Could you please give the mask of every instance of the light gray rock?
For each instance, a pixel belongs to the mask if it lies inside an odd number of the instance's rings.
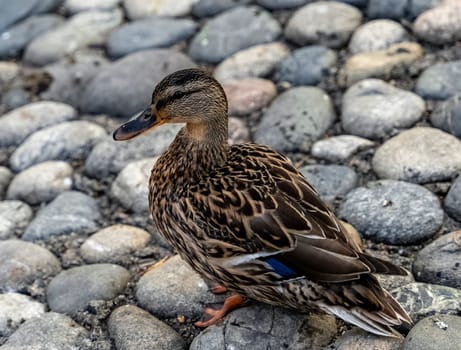
[[[22,239],[30,240],[47,239],[52,236],[69,234],[73,232],[83,234],[93,232],[98,228],[97,221],[101,218],[98,206],[94,199],[80,192],[74,191],[68,191],[62,193],[58,196],[49,204],[38,212],[37,215],[27,228]]]
[[[2,200],[3,199],[7,189],[13,177],[13,173],[6,167],[0,166],[0,200]]]
[[[461,60],[441,63],[437,63],[424,70],[417,80],[415,90],[417,94],[426,99],[444,100],[457,94],[461,93]]]
[[[129,19],[133,20],[153,16],[174,17],[187,16],[191,11],[192,7],[196,0],[179,0],[175,1],[153,0],[123,0],[122,2]]]
[[[105,130],[97,124],[86,121],[72,121],[45,128],[36,132],[25,140],[22,145],[16,149],[10,158],[10,163],[13,170],[17,171],[21,171],[35,164],[50,160],[67,160],[65,161],[84,159],[90,152],[95,144],[102,140],[106,135]]]
[[[75,14],[79,12],[101,10],[109,11],[113,10],[117,7],[121,0],[65,0],[63,7],[66,12],[71,14]]]
[[[5,239],[13,237],[16,234],[21,234],[32,218],[33,212],[31,208],[27,204],[20,201],[13,200],[0,201],[0,239]]]
[[[382,178],[401,180],[418,183],[422,183],[442,181],[452,178],[455,174],[461,170],[461,141],[453,136],[437,129],[426,127],[417,127],[403,132],[387,141],[377,150],[372,161],[374,171]]]
[[[72,107],[63,103],[48,101],[41,101],[32,103],[16,109],[0,117],[0,147],[16,146],[22,143],[27,137],[36,131],[52,125],[71,120],[77,118],[77,111]]]
[[[410,127],[420,119],[425,110],[425,102],[417,95],[411,92],[397,88],[381,80],[373,79],[367,79],[359,82],[350,87],[343,96],[342,109],[342,123],[344,130],[348,133],[368,138],[377,139],[382,138],[389,135],[396,134],[399,130]]]
[[[331,346],[332,349],[339,350],[361,350],[365,349],[386,350],[400,350],[404,339],[378,336],[367,332],[363,330],[356,327],[354,327],[350,330],[348,330],[337,339]]]
[[[444,203],[444,207],[447,213],[461,223],[461,176],[459,176],[453,183],[450,189],[445,198]]]
[[[7,87],[16,77],[20,72],[21,71],[20,66],[16,63],[14,62],[0,61],[0,88],[3,89]]]
[[[240,143],[249,142],[250,140],[250,133],[248,127],[245,122],[244,120],[237,118],[233,117],[229,117],[229,136],[228,140],[229,144],[236,144]]]
[[[461,92],[451,97],[444,101],[438,103],[435,108],[431,114],[430,119],[433,125],[446,131],[461,139]]]
[[[253,1],[251,0],[199,0],[194,3],[192,10],[193,15],[197,17],[206,17],[213,16],[220,13],[235,7],[243,5],[247,5]]]
[[[180,335],[172,328],[147,312],[133,305],[126,305],[118,308],[112,312],[108,322],[109,331],[111,338],[113,338],[117,349],[133,349],[144,350],[153,349],[176,350],[187,349],[186,344]]]
[[[312,143],[322,136],[335,119],[335,114],[330,97],[322,90],[316,87],[297,87],[289,90],[278,96],[271,104],[264,114],[260,122],[257,126],[254,132],[254,140],[258,143],[269,145],[282,152],[308,152]]]
[[[357,152],[373,147],[375,143],[369,140],[353,135],[339,135],[337,136],[331,137],[317,141],[312,145],[311,152],[312,156],[332,162],[344,162]]]
[[[58,260],[50,251],[35,244],[18,240],[6,240],[0,242],[0,291],[20,291],[27,290],[37,281],[45,279],[55,275],[62,269]]]

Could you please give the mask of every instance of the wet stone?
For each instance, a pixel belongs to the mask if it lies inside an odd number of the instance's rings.
[[[122,0],[122,2],[128,17],[131,20],[154,16],[171,17],[187,16],[191,11],[192,7],[196,0],[179,0],[175,1],[153,0]]]
[[[269,145],[282,152],[308,152],[312,143],[322,136],[329,127],[336,117],[330,97],[322,90],[316,87],[297,87],[286,91],[277,97],[268,108],[265,112],[260,122],[257,126],[254,133],[254,141],[258,143]]]
[[[132,253],[145,247],[150,239],[149,233],[142,229],[136,227],[118,224],[107,227],[99,231],[91,236],[84,242],[80,248],[80,252],[85,261],[92,263],[100,263],[104,262],[117,263],[126,261]]]
[[[444,207],[447,213],[461,223],[461,176],[460,175],[453,183],[450,189],[445,198],[444,203]]]
[[[43,279],[56,275],[61,269],[59,261],[50,251],[35,244],[30,243],[17,240],[0,241],[0,291],[25,291],[35,283],[39,282],[43,283]]]
[[[353,135],[340,135],[320,140],[314,143],[311,149],[312,156],[332,162],[344,162],[357,152],[373,147],[375,143],[369,140]]]
[[[337,339],[331,346],[332,349],[343,350],[361,350],[365,349],[384,350],[400,350],[402,345],[403,339],[397,339],[395,338],[378,336],[367,332],[356,327],[354,327],[350,330],[348,330]]]
[[[90,152],[95,144],[102,140],[106,135],[105,130],[97,124],[82,120],[63,123],[40,130],[28,137],[15,151],[10,158],[10,164],[13,170],[20,171],[38,163],[50,160],[77,160],[84,159]]]
[[[237,7],[229,10],[209,20],[200,31],[193,39],[189,47],[189,55],[196,61],[211,63],[217,63],[228,57],[236,52],[252,46],[271,42],[277,39],[281,32],[280,24],[267,12],[261,8],[256,6],[249,6],[247,7]]]
[[[197,17],[210,17],[235,7],[243,5],[247,5],[253,1],[250,0],[199,0],[194,3],[192,10],[193,15]]]
[[[71,14],[75,14],[79,12],[98,10],[103,10],[107,11],[114,10],[120,2],[120,0],[65,0],[63,7],[66,12]]]
[[[13,177],[13,173],[6,167],[0,166],[0,200],[2,200],[3,199],[7,189]]]
[[[376,242],[383,242],[389,244],[415,244],[428,239],[437,233],[442,224],[444,214],[438,198],[433,193],[421,186],[400,181],[383,180],[381,181],[369,182],[366,186],[355,189],[348,193],[339,210],[339,216],[354,226],[363,236]]]
[[[376,152],[372,161],[373,168],[379,177],[418,183],[434,182],[448,180],[454,177],[461,169],[461,141],[453,136],[437,129],[426,127],[416,127],[403,132],[385,142]]]
[[[108,321],[109,333],[114,340],[117,349],[137,349],[142,350],[153,349],[176,350],[187,349],[186,344],[180,335],[172,328],[147,312],[133,305],[125,305],[114,310],[111,315]]]
[[[77,311],[84,310],[91,301],[105,301],[113,299],[124,291],[130,279],[130,273],[124,268],[118,265],[110,264],[94,264],[76,267],[63,271],[55,277],[53,279],[48,286],[46,293],[48,303],[52,311],[74,315]]]
[[[461,60],[455,61],[434,64],[425,70],[419,77],[416,82],[415,92],[422,97],[427,99],[444,100],[457,94],[461,93]]]
[[[377,139],[390,135],[396,134],[399,130],[410,127],[420,119],[425,110],[425,102],[417,95],[411,92],[397,88],[383,81],[375,79],[366,79],[355,84],[349,88],[343,96],[342,109],[342,123],[344,130],[348,133],[368,138]]]
[[[97,221],[101,218],[99,209],[96,201],[88,195],[75,191],[68,191],[62,193],[58,196],[49,204],[38,212],[36,216],[27,228],[22,238],[28,240],[47,239],[53,236],[74,233],[86,234],[94,231],[98,228]]]
[[[453,96],[442,102],[439,102],[431,114],[430,119],[433,125],[446,131],[461,139],[461,93],[460,93]]]
[[[18,235],[22,234],[24,230],[27,226],[32,218],[33,212],[31,208],[27,204],[17,200],[6,200],[4,201],[0,201],[0,239],[5,239],[13,237],[14,235]]]

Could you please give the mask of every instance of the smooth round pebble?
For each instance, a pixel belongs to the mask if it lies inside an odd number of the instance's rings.
[[[430,118],[431,122],[435,127],[440,128],[444,130],[461,139],[461,92],[451,97],[444,101],[438,103],[435,108],[432,112]]]
[[[33,212],[31,208],[25,203],[17,200],[6,200],[4,201],[0,201],[0,239],[5,239],[13,237],[16,234],[22,234],[23,230],[26,228],[33,216]]]
[[[272,10],[289,9],[298,7],[306,4],[310,0],[256,0],[256,3],[268,9]]]
[[[373,147],[375,144],[374,142],[354,135],[339,135],[337,136],[331,137],[317,141],[312,145],[311,152],[312,156],[332,162],[344,162],[357,152]]]
[[[130,273],[124,268],[118,265],[110,264],[91,264],[72,268],[63,271],[53,278],[49,284],[46,293],[47,301],[52,311],[74,315],[77,311],[84,310],[91,301],[107,301],[113,299],[124,291],[130,279]]]
[[[454,218],[461,223],[461,176],[458,177],[453,183],[450,189],[445,198],[444,203],[444,207],[448,215]]]
[[[323,90],[316,87],[295,87],[277,96],[265,112],[260,122],[256,127],[254,134],[254,141],[258,143],[269,145],[281,152],[308,152],[313,142],[322,136],[333,122],[336,117],[331,99]]]
[[[386,18],[399,19],[404,17],[407,6],[409,1],[407,0],[384,0],[386,1],[378,0],[369,0],[367,10],[367,15],[371,18]]]
[[[98,10],[102,10],[109,11],[113,10],[117,7],[121,0],[65,0],[63,6],[65,11],[70,14],[75,14],[80,12]]]
[[[350,87],[343,96],[341,121],[345,132],[355,135],[373,139],[378,139],[390,135],[396,134],[399,130],[410,127],[418,121],[422,116],[425,110],[425,104],[424,100],[414,93],[401,89],[395,87],[381,80],[375,79],[367,79],[359,82]]]
[[[108,321],[109,333],[114,342],[117,349],[147,349],[179,350],[187,348],[186,344],[180,335],[172,328],[147,312],[133,305],[126,305],[118,308],[113,311]]]
[[[35,244],[18,240],[6,240],[0,242],[0,291],[21,291],[26,290],[39,280],[42,280],[55,275],[62,269],[58,260],[50,251]]]
[[[12,172],[6,167],[2,166],[0,166],[0,200],[2,200],[10,183],[14,176]]]
[[[339,210],[339,216],[351,224],[365,237],[377,242],[383,242],[389,244],[415,244],[428,239],[436,233],[442,224],[444,214],[438,198],[430,191],[421,186],[405,182],[389,180],[370,182],[364,187],[357,188],[348,193]]]
[[[25,170],[15,176],[8,189],[7,196],[8,199],[15,199],[22,200],[30,204],[34,205],[53,200],[56,196],[65,191],[71,189],[73,169],[68,163],[60,161],[47,161],[49,162],[40,163]]]
[[[229,144],[236,144],[240,143],[249,142],[250,140],[250,133],[248,127],[245,122],[245,121],[239,118],[231,117],[229,117],[228,125],[229,129],[229,136],[228,140]]]
[[[80,252],[85,261],[92,263],[110,262],[111,263],[123,262],[131,254],[137,250],[144,248],[150,240],[150,236],[149,233],[142,229],[131,226],[118,224],[107,227],[99,231],[91,236],[84,242],[80,248]]]
[[[0,13],[0,32],[9,27],[16,22],[28,16],[31,16],[35,14],[47,12],[57,7],[62,0],[19,0],[15,1],[7,1],[2,3],[2,10]]]
[[[424,183],[442,181],[453,178],[461,169],[461,141],[453,136],[437,129],[426,127],[414,127],[401,133],[385,142],[382,146],[377,149],[372,161],[373,168],[379,177],[418,183]]]
[[[424,70],[417,80],[416,83],[415,90],[417,94],[426,99],[444,100],[457,94],[461,93],[461,60],[447,62],[437,63]]]
[[[178,0],[174,1],[154,0],[122,0],[122,2],[128,17],[131,20],[154,16],[171,17],[187,16],[191,11],[193,4],[198,0]]]
[[[385,337],[372,334],[365,331],[356,327],[351,328],[353,329],[348,330],[341,335],[331,346],[332,349],[341,350],[362,350],[366,349],[383,350],[400,350],[402,345],[403,339],[394,338],[390,337]]]
[[[251,0],[199,0],[194,3],[192,10],[193,15],[197,17],[210,17],[235,7],[243,5],[247,5],[253,1]]]

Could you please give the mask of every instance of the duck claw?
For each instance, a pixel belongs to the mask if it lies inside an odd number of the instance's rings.
[[[237,294],[227,297],[223,305],[220,309],[215,309],[208,307],[204,310],[204,315],[212,317],[206,321],[198,321],[193,324],[196,326],[202,328],[204,328],[215,324],[225,316],[231,311],[240,306],[244,305],[247,299],[240,295]]]

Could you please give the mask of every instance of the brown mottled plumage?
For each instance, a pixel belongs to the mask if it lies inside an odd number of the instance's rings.
[[[197,69],[186,69],[167,76],[155,89],[150,106],[136,118],[120,127],[114,134],[115,140],[126,140],[164,123],[186,123],[166,152],[158,160],[153,167],[149,187],[149,203],[154,221],[159,230],[185,260],[202,275],[245,297],[302,311],[316,310],[331,313],[372,333],[388,336],[401,336],[391,327],[412,321],[404,310],[380,285],[372,273],[405,275],[406,271],[386,261],[370,256],[353,243],[344,227],[319,197],[316,191],[293,166],[287,158],[266,146],[251,144],[227,145],[227,101],[223,90],[217,81]],[[242,298],[232,297],[221,313],[217,313],[210,322],[199,323],[204,326],[215,322],[227,311],[241,302]]]

